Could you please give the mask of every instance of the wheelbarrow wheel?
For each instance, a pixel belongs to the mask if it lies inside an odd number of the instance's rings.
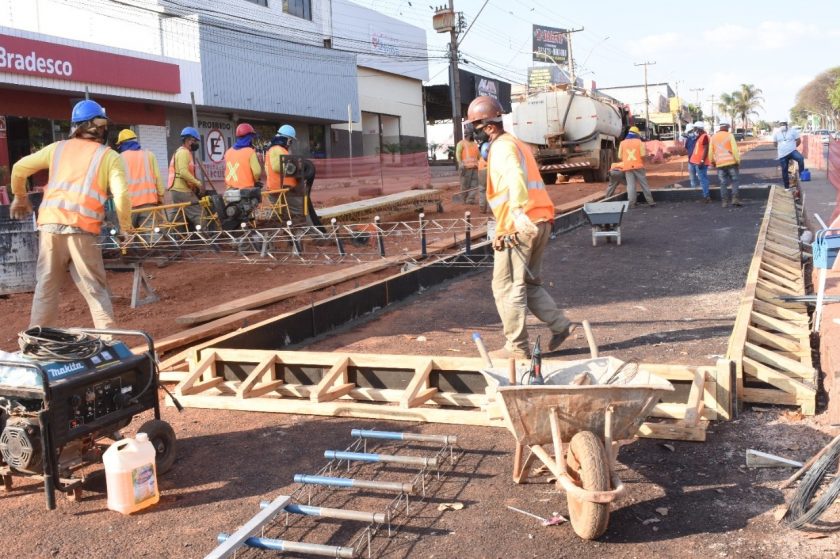
[[[588,491],[605,491],[610,489],[610,478],[609,465],[604,447],[599,438],[593,433],[589,431],[583,431],[574,435],[570,443],[566,459],[568,468],[573,481],[579,486]],[[581,538],[590,540],[598,537],[605,532],[609,518],[609,503],[595,503],[577,499],[568,494],[567,499],[571,524],[576,534]]]

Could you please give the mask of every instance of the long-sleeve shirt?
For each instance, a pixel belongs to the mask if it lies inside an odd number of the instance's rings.
[[[175,178],[171,190],[179,192],[192,192],[201,187],[201,182],[190,172],[189,167],[191,160],[192,153],[186,148],[182,146],[175,152],[174,159]]]
[[[165,193],[164,183],[161,176],[157,160],[153,152],[146,150],[144,151],[149,159],[149,163],[151,168],[153,177],[155,182],[158,194],[160,200],[163,200]]]
[[[498,139],[491,144],[492,165],[488,166],[488,172],[494,185],[499,190],[503,187],[507,187],[509,195],[509,205],[511,209],[524,208],[529,200],[525,172],[521,164],[520,155],[515,143],[511,141],[500,141]]]
[[[126,231],[131,230],[131,220],[130,213],[131,207],[125,175],[123,162],[118,153],[112,150],[107,150],[100,163],[98,180],[100,185],[106,188],[112,195],[121,230]],[[13,167],[11,177],[11,186],[13,195],[23,197],[27,196],[26,179],[39,171],[47,169],[52,173],[51,165],[58,141],[45,147],[35,153],[20,159]]]

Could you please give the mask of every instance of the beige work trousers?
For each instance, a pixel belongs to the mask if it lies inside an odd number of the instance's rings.
[[[654,200],[647,181],[646,174],[646,170],[642,168],[625,171],[625,176],[627,187],[627,196],[631,207],[635,206],[637,199],[636,184],[638,183],[645,199],[648,204],[653,204]]]
[[[97,244],[97,237],[89,234],[58,234],[40,231],[39,255],[36,268],[36,285],[31,312],[30,326],[56,326],[61,287],[65,282],[68,272],[89,306],[95,328],[113,328],[116,323],[112,304],[106,283],[106,275],[101,251]]]
[[[524,351],[530,353],[528,333],[526,326],[526,316],[528,310],[541,321],[547,325],[553,334],[563,332],[571,323],[548,292],[542,287],[541,272],[544,250],[550,238],[552,227],[548,221],[537,224],[539,232],[530,242],[521,240],[518,247],[495,251],[492,289],[497,309],[501,319],[506,340],[505,350],[511,351]]]

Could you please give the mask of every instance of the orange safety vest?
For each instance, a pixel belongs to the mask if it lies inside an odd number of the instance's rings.
[[[73,226],[95,235],[100,234],[102,222],[105,216],[104,205],[107,199],[107,185],[99,185],[99,170],[103,158],[110,148],[93,141],[81,139],[71,139],[57,143],[50,166],[49,179],[39,211],[38,225],[55,224]]]
[[[238,150],[230,148],[226,151],[224,156],[225,164],[225,183],[228,188],[234,188],[238,189],[254,187],[257,178],[253,176],[250,165],[251,156],[256,153],[252,147],[246,147]]]
[[[716,133],[711,139],[710,152],[710,157],[718,168],[735,165],[737,162],[731,148],[731,142],[733,137],[730,132],[721,130]]]
[[[644,162],[642,154],[642,150],[643,144],[641,139],[637,138],[629,138],[622,141],[619,146],[619,152],[623,166],[623,171],[629,171],[637,169],[644,168]]]
[[[266,154],[265,161],[266,183],[268,190],[275,190],[284,187],[292,189],[296,187],[298,182],[296,176],[285,176],[282,170],[285,164],[285,156],[289,155],[288,150],[279,144],[271,147]],[[280,164],[281,172],[274,171],[271,165],[271,160],[272,152],[279,149],[280,155]]]
[[[190,159],[188,166],[189,172],[195,177],[195,166],[193,153],[182,145],[173,155],[170,161],[168,171],[168,179],[167,188],[170,189],[173,187],[175,179],[181,177],[176,174],[174,160],[178,151],[182,149],[188,152]],[[192,185],[187,184],[188,188],[192,188]]]
[[[154,177],[149,156],[145,150],[131,150],[120,153],[125,166],[128,192],[132,208],[150,204],[158,204],[157,184]]]
[[[461,165],[465,168],[471,169],[477,167],[480,156],[479,147],[475,142],[464,139],[458,143],[462,145],[461,154]]]
[[[708,163],[708,150],[707,150],[709,139],[708,134],[704,133],[698,136],[693,152],[690,155],[689,162],[698,165],[704,165]]]
[[[479,156],[477,167],[479,171],[487,168],[487,162],[484,158],[480,157]]]
[[[524,211],[534,223],[554,220],[555,208],[547,192],[537,164],[529,147],[518,139],[509,134],[504,134],[495,140],[491,146],[488,159],[487,200],[496,220],[496,234],[511,234],[515,232],[515,227],[513,217],[509,203],[510,195],[508,185],[497,185],[493,183],[493,164],[492,160],[493,146],[496,142],[513,142],[520,155],[520,165],[525,178],[528,194],[528,201],[524,207]]]

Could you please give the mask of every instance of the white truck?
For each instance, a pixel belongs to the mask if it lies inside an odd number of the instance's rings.
[[[506,128],[521,140],[531,145],[545,184],[554,184],[558,174],[570,175],[581,174],[586,182],[602,182],[607,180],[610,167],[615,160],[618,144],[628,129],[629,114],[625,107],[607,98],[598,98],[579,90],[568,89],[540,92],[529,95],[525,100],[515,105],[506,121]]]

